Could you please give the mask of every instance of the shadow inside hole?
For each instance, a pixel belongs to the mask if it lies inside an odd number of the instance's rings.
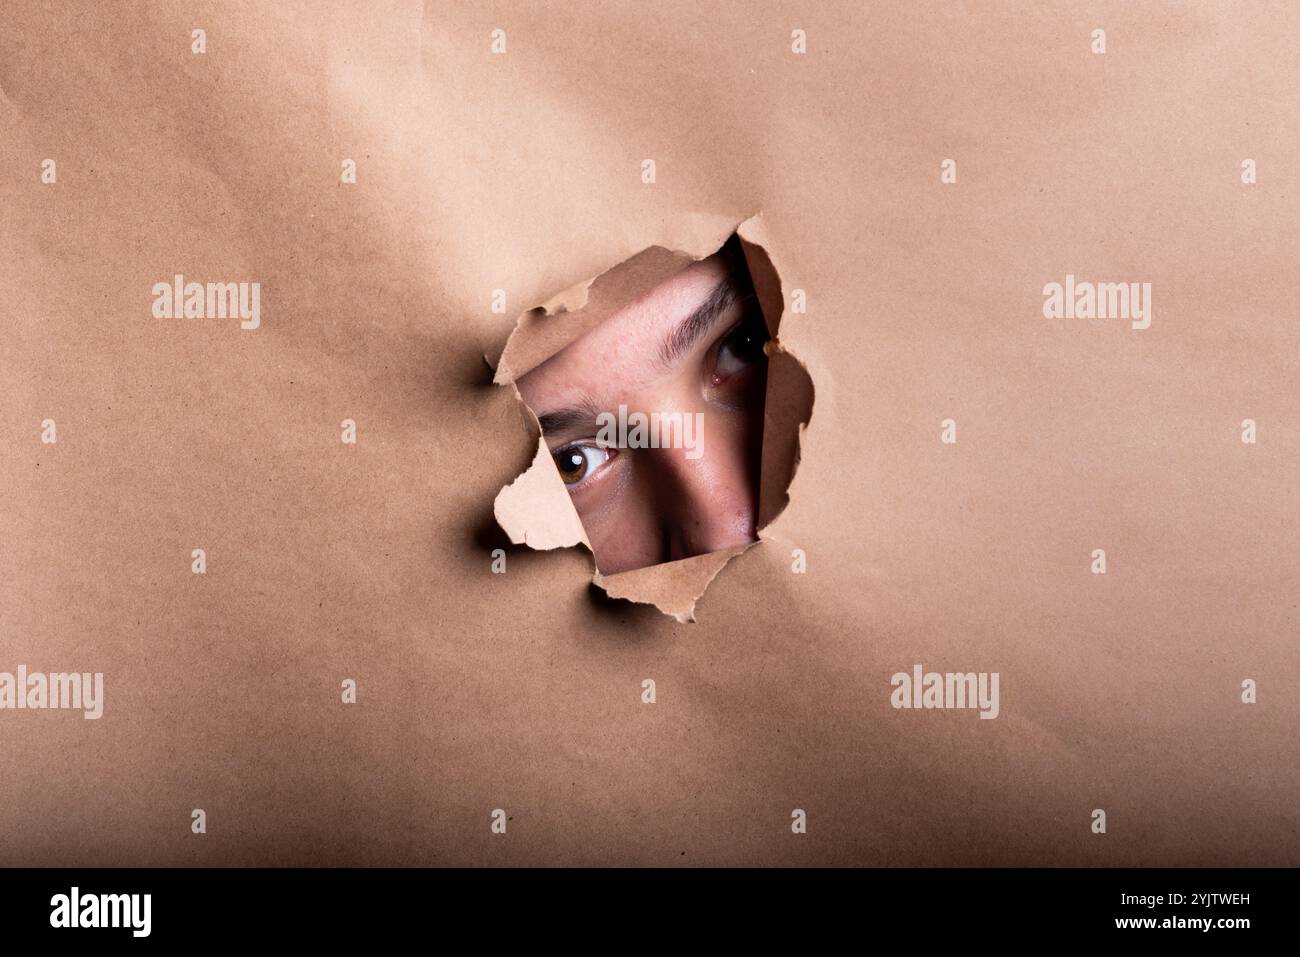
[[[603,589],[594,582],[590,582],[587,587],[588,605],[596,616],[607,623],[625,625],[631,624],[637,626],[637,635],[650,635],[649,628],[673,621],[652,605],[633,602],[626,599],[610,597]]]

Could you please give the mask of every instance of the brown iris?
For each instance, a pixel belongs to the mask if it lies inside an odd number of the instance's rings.
[[[566,485],[576,484],[584,478],[588,466],[586,457],[579,448],[571,448],[557,452],[553,456],[562,479]]]

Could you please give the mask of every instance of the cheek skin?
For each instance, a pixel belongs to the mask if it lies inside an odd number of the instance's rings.
[[[602,574],[611,574],[754,542],[763,419],[764,369],[756,366],[731,405],[705,408],[703,456],[688,460],[685,449],[631,449],[620,452],[620,472],[605,476],[601,487],[573,496]]]
[[[660,539],[658,516],[654,513],[653,502],[640,492],[637,482],[627,482],[608,506],[589,516],[580,511],[580,516],[591,543],[597,567],[602,574],[608,575],[656,564],[663,560],[658,543]]]

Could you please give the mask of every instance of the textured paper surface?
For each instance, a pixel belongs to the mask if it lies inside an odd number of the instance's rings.
[[[0,36],[0,382],[0,670],[104,672],[104,717],[94,722],[65,711],[0,711],[0,864],[885,864],[1280,865],[1300,862],[1297,653],[1300,326],[1297,304],[1300,7],[1292,3],[809,4],[302,4],[6,4]],[[483,362],[500,354],[520,312],[651,247],[735,225],[758,211],[784,287],[806,291],[807,312],[784,318],[780,341],[807,369],[817,393],[789,503],[764,540],[725,565],[687,623],[599,593],[582,547],[541,552],[513,545],[494,525],[493,499],[537,454],[518,402]],[[891,708],[890,677],[914,666],[1001,674],[1000,715]],[[1043,286],[1066,278],[1153,283],[1152,326],[1043,318]],[[153,318],[151,287],[180,273],[199,282],[259,281],[262,324]],[[1258,704],[1241,703],[1242,680],[1258,682]],[[207,574],[191,573],[192,549],[206,549]],[[190,833],[194,808],[207,811],[207,834]],[[1107,811],[1107,834],[1090,832],[1092,810]],[[956,421],[957,444],[940,443],[942,420]],[[792,810],[807,811],[807,834],[791,833]],[[357,704],[340,702],[343,680],[357,681]],[[340,442],[342,420],[356,421],[356,445]]]

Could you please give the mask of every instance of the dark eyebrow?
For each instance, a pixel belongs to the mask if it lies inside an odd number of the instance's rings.
[[[660,347],[660,360],[666,366],[670,366],[693,346],[731,305],[741,298],[739,290],[731,277],[727,277],[716,285],[701,304],[666,336]]]
[[[539,424],[544,435],[560,432],[579,424],[593,423],[599,412],[594,401],[588,397],[575,406],[557,409],[538,416]]]
[[[733,277],[727,276],[718,283],[698,306],[666,335],[659,349],[659,359],[666,366],[671,365],[691,348],[735,302],[753,298],[752,291],[743,296]],[[575,406],[560,408],[539,415],[538,419],[543,435],[553,435],[580,425],[593,424],[601,410],[589,396]]]

